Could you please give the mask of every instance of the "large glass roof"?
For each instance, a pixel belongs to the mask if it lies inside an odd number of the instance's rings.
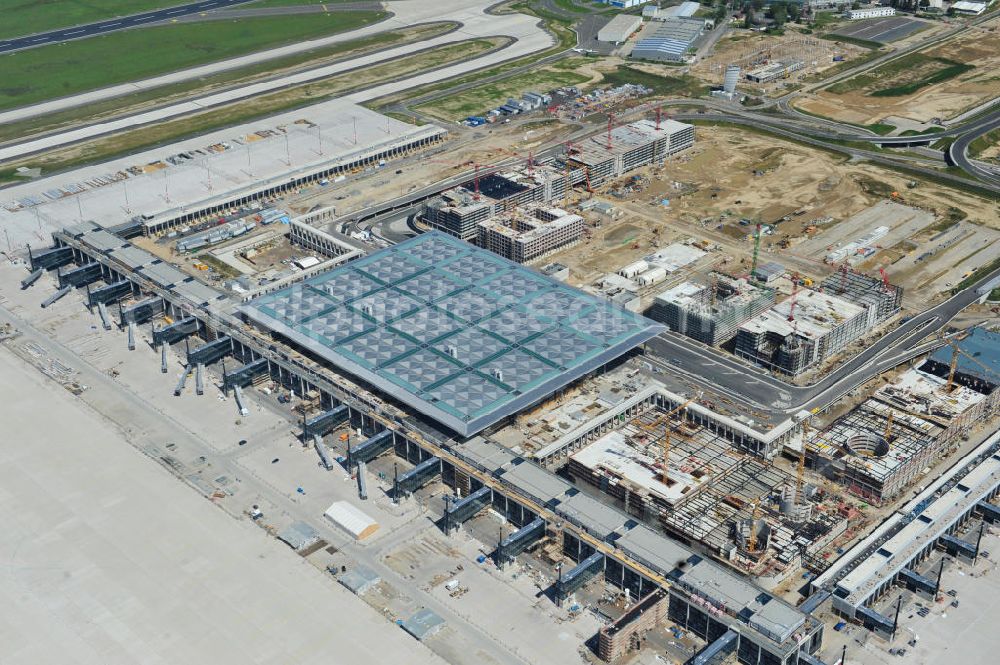
[[[441,232],[426,233],[250,302],[241,309],[251,319],[321,356],[338,369],[356,376],[466,437],[489,425],[528,406],[664,330],[661,325]]]

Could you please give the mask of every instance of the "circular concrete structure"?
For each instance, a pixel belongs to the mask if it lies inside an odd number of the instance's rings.
[[[855,434],[849,438],[845,445],[846,451],[855,456],[872,457],[883,457],[889,453],[889,444],[885,437],[874,433]]]

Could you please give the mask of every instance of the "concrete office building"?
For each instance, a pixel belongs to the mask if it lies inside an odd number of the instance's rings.
[[[562,248],[571,246],[579,242],[583,232],[583,219],[578,215],[569,213],[561,209],[538,204],[534,204],[516,209],[479,223],[478,245],[517,263],[530,263]]]
[[[945,389],[946,380],[911,368],[891,383],[884,386],[850,412],[837,419],[831,426],[808,442],[807,447],[814,466],[828,477],[836,479],[852,493],[875,505],[879,505],[898,496],[919,478],[926,468],[933,465],[940,455],[957,445],[977,421],[990,419],[996,412],[996,405],[985,395],[963,386],[954,386],[950,392]]]
[[[794,301],[794,313],[791,297],[741,325],[736,336],[735,354],[763,366],[793,375],[797,375],[843,349],[867,330],[867,309],[842,298],[812,290],[799,290]]]
[[[794,72],[803,69],[805,65],[804,61],[794,60],[778,61],[772,62],[750,71],[746,75],[746,79],[752,82],[760,84],[768,83],[779,79],[788,78]]]
[[[894,16],[896,12],[894,8],[889,6],[876,6],[854,9],[849,9],[844,12],[844,17],[850,20],[860,20],[876,18],[880,18]]]
[[[531,167],[515,167],[482,175],[479,179],[444,192],[426,203],[421,214],[421,219],[433,228],[470,242],[475,242],[479,236],[479,223],[519,206],[534,203],[547,203],[562,198],[567,189],[583,179],[582,172],[565,173],[550,165],[535,165]]]
[[[874,328],[900,311],[903,292],[901,287],[885,283],[880,279],[851,270],[845,269],[821,281],[821,287],[824,292],[829,293],[865,308],[867,313],[866,324],[867,328]]]
[[[718,273],[712,273],[709,285],[686,282],[665,291],[656,296],[648,314],[652,319],[665,324],[673,331],[687,336],[712,346],[724,343],[733,337],[741,324],[759,314],[775,303],[775,290],[753,285],[745,279],[738,279]]]
[[[612,128],[609,139],[608,133],[601,133],[587,138],[575,145],[567,157],[571,167],[588,175],[591,186],[596,186],[619,177],[637,168],[658,162],[670,156],[693,146],[695,137],[694,126],[671,120],[662,120],[658,125],[652,120],[641,120],[630,124]]]

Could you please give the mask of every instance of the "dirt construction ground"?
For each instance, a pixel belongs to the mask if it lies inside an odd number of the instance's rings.
[[[718,43],[709,56],[690,67],[690,73],[707,83],[721,86],[726,65],[737,64],[741,66],[743,73],[763,64],[765,59],[774,60],[800,60],[806,62],[806,68],[791,75],[793,80],[840,65],[832,60],[834,56],[843,56],[847,62],[869,52],[867,48],[846,43],[840,43],[790,31],[783,35],[769,35],[741,31],[730,33]],[[740,83],[742,89],[750,84],[745,80]]]
[[[588,283],[650,253],[651,249],[687,238],[706,241],[719,249],[698,263],[698,269],[714,264],[729,272],[747,272],[752,252],[752,224],[740,224],[741,218],[775,225],[774,232],[762,238],[760,262],[776,261],[805,276],[822,278],[836,269],[822,262],[827,250],[846,243],[882,224],[891,228],[882,251],[856,268],[876,274],[881,264],[897,274],[909,298],[932,298],[970,265],[982,265],[1000,244],[991,244],[1000,234],[1000,221],[995,203],[924,181],[909,189],[907,178],[887,170],[775,139],[731,128],[698,127],[695,147],[658,168],[644,170],[648,183],[621,197],[613,196],[614,184],[594,195],[615,205],[618,215],[610,219],[587,213],[591,238],[548,259],[570,266],[572,283]],[[945,230],[953,234],[959,221],[968,234],[961,242],[989,248],[973,258],[959,246],[914,263],[915,259],[947,239],[935,237]],[[886,203],[894,191],[900,195],[896,202]],[[874,211],[854,217],[875,205]]]
[[[803,98],[796,102],[798,107],[808,112],[862,125],[876,123],[889,116],[898,116],[924,122],[937,118],[948,119],[995,97],[1000,86],[1000,21],[993,19],[935,47],[920,53],[931,58],[938,58],[973,66],[973,68],[955,77],[921,88],[910,95],[881,97],[871,96],[870,85],[836,95],[828,90]],[[931,72],[922,72],[920,66],[892,76],[892,83],[882,87],[910,83]]]

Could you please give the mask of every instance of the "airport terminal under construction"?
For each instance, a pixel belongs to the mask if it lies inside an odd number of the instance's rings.
[[[50,273],[58,282],[43,308],[79,288],[106,328],[124,330],[131,349],[146,330],[165,374],[169,350],[184,348],[175,394],[182,394],[192,372],[199,395],[212,375],[243,418],[258,386],[271,384],[295,401],[302,443],[315,449],[325,470],[343,466],[358,479],[360,496],[368,496],[365,467],[391,456],[394,469],[386,495],[401,503],[435,485],[444,486],[444,509],[429,509],[446,535],[488,512],[509,528],[482,550],[500,568],[549,556],[560,564],[544,595],[558,606],[573,606],[597,584],[625,595],[627,603],[597,634],[595,654],[610,661],[632,651],[644,632],[669,622],[699,638],[691,663],[819,664],[825,629],[819,610],[827,607],[882,630],[887,619],[871,606],[881,588],[909,580],[873,563],[825,574],[837,550],[848,549],[873,520],[848,493],[877,507],[899,497],[947,452],[999,411],[994,339],[946,337],[929,361],[904,371],[824,426],[816,424],[824,414],[790,408],[760,420],[729,412],[697,391],[670,390],[642,360],[646,341],[679,332],[712,347],[735,339],[736,354],[795,374],[822,361],[899,312],[902,289],[846,270],[775,305],[775,290],[751,280],[712,272],[707,285],[685,280],[655,299],[650,319],[520,265],[545,254],[529,255],[486,235],[491,227],[504,238],[531,232],[511,217],[534,213],[541,229],[567,216],[552,212],[571,187],[592,189],[693,146],[693,126],[643,120],[583,139],[557,160],[483,173],[467,183],[430,195],[422,220],[435,228],[375,252],[319,225],[335,217],[322,208],[288,220],[288,242],[323,258],[238,294],[223,291],[165,257],[165,236],[216,214],[267,199],[275,184],[239,188],[202,205],[201,198],[122,223],[119,213],[54,229],[52,247],[30,250],[26,289]],[[301,178],[325,178],[348,169],[378,168],[382,159],[440,141],[443,129],[403,127],[373,114],[342,156],[324,155]],[[989,469],[925,499],[921,512],[945,530],[915,534],[923,545],[965,550],[972,546],[946,532],[973,511],[1000,516],[990,500],[1000,485],[1000,471]],[[346,504],[329,510],[326,517],[358,540],[381,537],[377,524]],[[799,607],[784,599],[802,571],[829,575]],[[431,638],[444,621],[428,610],[399,624],[417,639]],[[314,542],[307,525],[280,533],[303,548]],[[360,590],[376,583],[360,572],[343,583]],[[952,493],[964,486],[978,493],[972,507]],[[970,510],[934,512],[935,502],[952,502]],[[896,532],[906,534],[928,523],[918,516]],[[280,187],[297,183],[285,166]]]

